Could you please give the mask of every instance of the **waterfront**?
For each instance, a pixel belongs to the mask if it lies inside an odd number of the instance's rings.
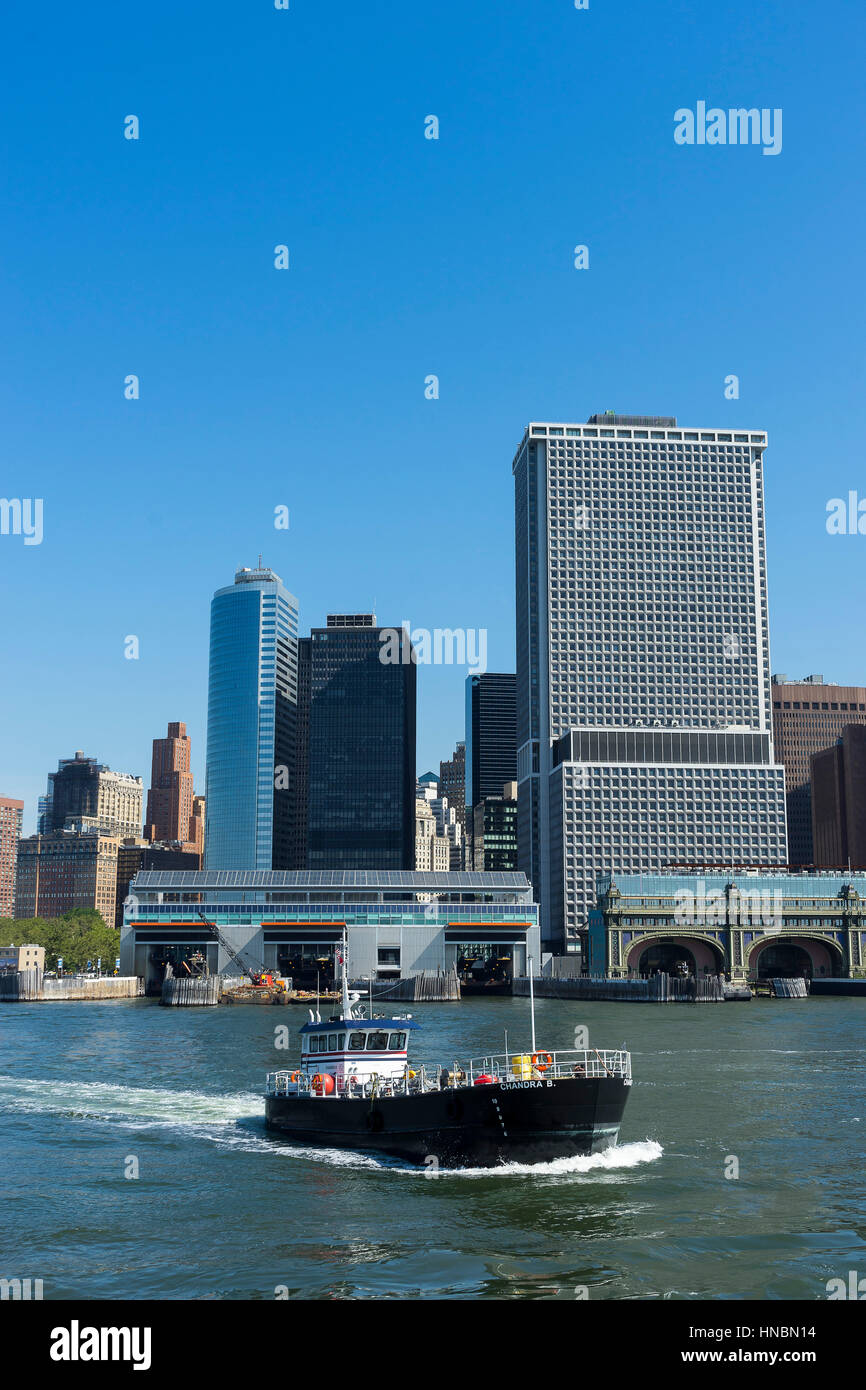
[[[866,1104],[866,1000],[812,998],[692,1007],[538,1001],[539,1044],[571,1047],[575,1025],[587,1025],[592,1046],[632,1048],[635,1078],[617,1151],[544,1167],[425,1176],[424,1172],[360,1156],[297,1149],[266,1136],[262,1123],[264,1073],[296,1055],[274,1050],[274,1028],[301,1025],[304,1010],[164,1010],[151,1001],[13,1006],[3,1011],[0,1056],[4,1200],[0,1242],[0,1277],[42,1278],[45,1298],[272,1298],[280,1286],[293,1298],[573,1298],[584,1288],[590,1299],[824,1299],[828,1279],[866,1272],[866,1208],[862,1159]],[[493,1050],[521,1051],[528,1041],[529,1001],[501,999],[416,1007],[418,1060],[445,1061]],[[725,1164],[732,1154],[740,1163],[739,1180],[725,1180]],[[138,1160],[140,1177],[124,1178],[131,1157]]]

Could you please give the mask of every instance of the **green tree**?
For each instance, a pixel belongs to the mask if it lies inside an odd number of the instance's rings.
[[[119,951],[119,931],[107,926],[99,913],[94,909],[74,909],[57,918],[0,919],[0,945],[38,944],[44,947],[46,952],[45,969],[56,970],[58,956],[63,958],[65,972],[84,969],[89,959],[95,965],[98,958],[102,958],[103,968],[111,970]]]

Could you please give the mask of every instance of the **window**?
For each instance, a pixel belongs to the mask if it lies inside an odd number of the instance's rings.
[[[406,1047],[406,1041],[407,1035],[404,1031],[397,1033],[392,1033],[389,1040],[388,1049],[394,1051],[403,1051]]]
[[[349,1035],[348,1046],[350,1050],[363,1050],[365,1046],[365,1042],[366,1034],[360,1030]]]
[[[400,966],[400,948],[384,948],[380,947],[378,950],[378,964]]]
[[[367,1050],[386,1050],[388,1041],[388,1034],[385,1032],[369,1032],[367,1035]]]

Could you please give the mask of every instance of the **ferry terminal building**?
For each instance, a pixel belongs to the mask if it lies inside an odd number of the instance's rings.
[[[530,883],[522,872],[424,872],[404,870],[287,871],[285,870],[143,870],[133,879],[125,905],[121,935],[121,973],[140,976],[151,991],[161,983],[165,961],[179,962],[196,951],[205,955],[210,973],[237,974],[239,970],[200,919],[201,910],[253,970],[261,967],[293,978],[297,987],[311,987],[335,974],[336,957],[346,931],[349,951],[349,974],[354,979],[400,979],[426,971],[451,971],[468,953],[505,961],[507,974],[525,976],[530,956],[537,971],[541,960],[538,914]]]
[[[623,977],[675,971],[681,962],[691,975],[727,973],[734,982],[774,977],[843,978],[863,974],[866,969],[866,874],[834,871],[722,871],[708,868],[705,872],[601,875],[597,881],[597,908],[589,914],[588,973]]]

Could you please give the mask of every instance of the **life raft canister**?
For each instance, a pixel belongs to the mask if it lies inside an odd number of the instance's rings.
[[[333,1093],[335,1089],[335,1084],[334,1077],[330,1074],[320,1074],[313,1075],[311,1083],[311,1087],[316,1095],[329,1095]]]
[[[493,1077],[488,1074],[480,1074],[474,1081],[473,1085],[493,1084]]]

